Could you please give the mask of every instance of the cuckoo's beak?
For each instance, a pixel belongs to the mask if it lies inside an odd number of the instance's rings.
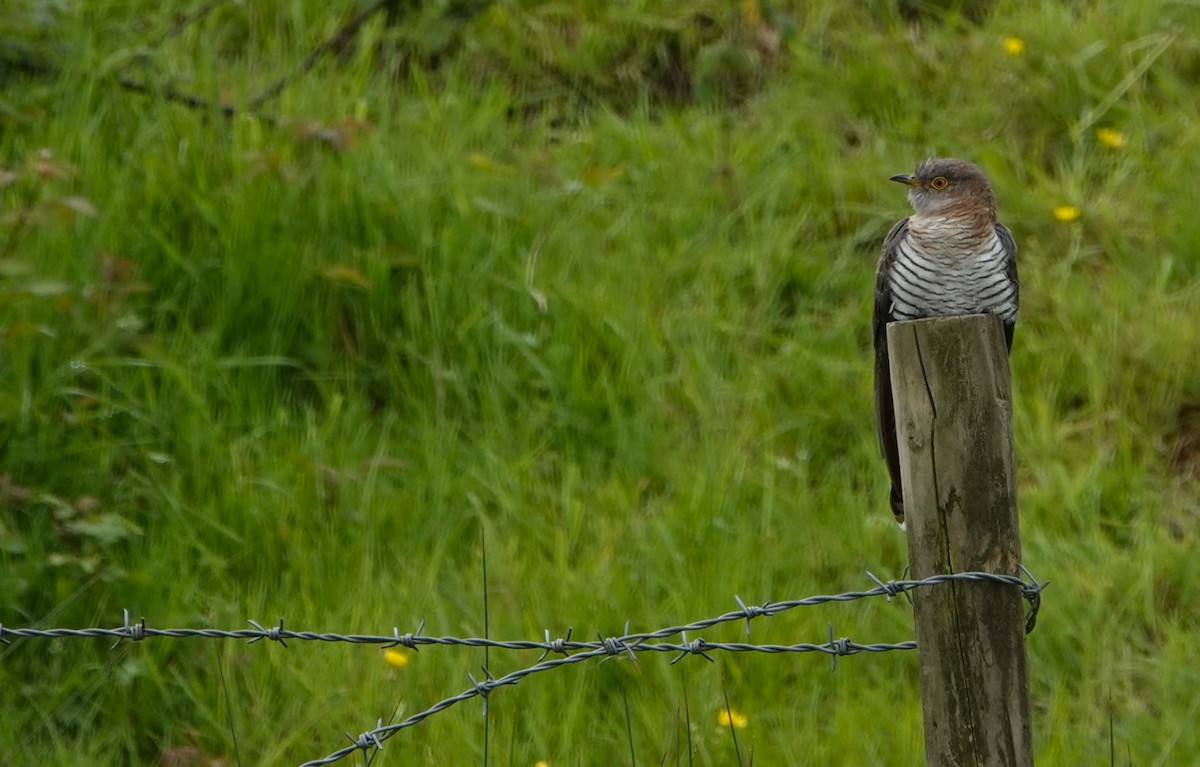
[[[902,183],[911,187],[915,187],[920,185],[919,180],[912,174],[903,173],[901,174],[893,175],[888,179],[891,181]]]

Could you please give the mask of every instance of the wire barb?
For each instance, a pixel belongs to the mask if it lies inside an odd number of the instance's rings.
[[[383,729],[383,721],[380,717],[377,721],[376,729],[362,733],[357,738],[345,732],[346,737],[353,743],[356,750],[361,750],[365,752],[373,748],[381,751],[384,747],[382,739],[378,733]]]
[[[556,653],[566,656],[570,655],[567,645],[571,638],[573,628],[569,627],[565,638],[551,639],[550,632],[547,628],[544,633],[545,643],[545,650],[539,657],[537,662],[541,663],[551,652]]]
[[[496,688],[503,686],[517,684],[519,678],[510,674],[498,679],[492,675],[487,667],[480,667],[486,678],[482,681],[477,681],[473,675],[468,672],[468,678],[472,686],[473,693],[483,700],[483,716],[487,717],[490,692]]]
[[[680,654],[670,661],[670,665],[674,665],[683,658],[690,654],[700,655],[711,663],[715,663],[714,659],[704,651],[711,645],[702,638],[698,638],[689,642],[684,631],[681,636],[682,642],[680,646],[681,651]]]
[[[634,650],[640,642],[636,642],[632,646],[625,640],[628,635],[620,637],[605,637],[598,633],[599,645],[608,656],[614,657],[623,653],[627,654],[636,664],[637,660]]]
[[[857,650],[851,641],[847,638],[843,637],[835,640],[832,622],[828,624],[828,634],[829,640],[826,646],[826,650],[831,656],[831,672],[836,672],[838,657],[854,654]]]
[[[412,631],[400,636],[397,626],[393,628],[394,641],[384,645],[382,649],[391,648],[397,646],[403,646],[416,652],[419,652],[418,642],[422,637],[426,622],[422,619],[415,634]]]
[[[146,635],[145,619],[143,618],[136,623],[130,624],[129,612],[126,608],[123,612],[123,626],[116,630],[117,640],[111,645],[110,650],[114,649],[119,645],[122,640],[127,639],[134,641],[141,641]]]
[[[1051,582],[1039,583],[1029,570],[1023,564],[1019,566],[1021,571],[1030,581],[1023,586],[1022,592],[1023,596],[1030,604],[1030,608],[1026,618],[1025,631],[1026,635],[1030,634],[1036,625],[1038,615],[1041,605],[1041,593]]]
[[[248,644],[252,644],[261,640],[266,639],[278,642],[287,649],[287,644],[283,636],[284,630],[284,620],[281,616],[278,626],[267,629],[251,619],[247,622],[260,632],[260,634],[249,639]]]
[[[770,603],[766,603],[761,607],[752,605],[748,607],[737,594],[733,596],[735,600],[744,615],[746,622],[745,632],[748,637],[751,633],[751,629],[750,622],[753,618],[772,615],[769,611]]]
[[[905,592],[905,589],[899,584],[890,580],[886,582],[882,581],[871,572],[867,571],[868,578],[874,582],[886,597],[887,601],[891,601],[892,598]]]
[[[483,668],[486,677],[483,683],[478,682],[472,674],[468,673],[468,678],[476,695],[480,697],[482,701],[482,715],[486,718],[488,711],[488,702],[490,693],[492,688],[489,683],[492,677],[486,668]]]

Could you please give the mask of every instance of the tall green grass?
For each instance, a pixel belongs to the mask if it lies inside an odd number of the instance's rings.
[[[1025,563],[1052,586],[1029,646],[1037,757],[1048,764],[1187,764],[1200,759],[1195,662],[1200,574],[1195,436],[1182,415],[1200,400],[1200,225],[1193,208],[1200,163],[1198,10],[1177,2],[999,2],[982,24],[928,17],[914,27],[889,4],[828,2],[730,5],[492,3],[460,14],[433,2],[390,24],[377,17],[350,47],[294,80],[258,113],[226,117],[120,87],[121,75],[237,105],[296,67],[342,21],[322,3],[225,4],[159,43],[183,10],[130,1],[83,4],[42,20],[36,2],[16,7],[10,33],[54,52],[52,72],[2,71],[0,248],[0,620],[6,626],[116,626],[123,608],[157,626],[243,627],[245,620],[342,633],[404,632],[521,638],[650,630],[756,602],[867,587],[865,571],[896,577],[905,565],[904,541],[888,515],[870,408],[869,302],[878,243],[907,206],[887,177],[934,153],[982,162],[1020,245],[1023,308],[1013,358]],[[373,648],[292,643],[287,647],[192,641],[37,641],[4,647],[0,664],[0,763],[131,764],[176,757],[284,765],[322,756],[382,718],[413,713],[468,687],[483,652],[429,648],[396,670]],[[737,733],[744,764],[919,764],[923,750],[914,654],[844,658],[832,675],[823,656],[717,656],[717,663],[613,660],[540,675],[491,695],[487,754],[479,706],[466,703],[388,741],[380,763],[735,764],[733,741],[718,721],[725,693],[748,725]],[[829,628],[861,642],[911,639],[910,609],[902,602],[833,606],[754,621],[754,642],[821,642]],[[492,652],[496,675],[534,660]],[[486,542],[489,625],[483,623],[482,542]],[[1096,129],[1118,130],[1125,145],[1106,146]],[[743,637],[735,625],[707,637]]]

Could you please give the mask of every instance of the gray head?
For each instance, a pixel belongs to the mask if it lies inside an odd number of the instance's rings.
[[[983,214],[995,218],[995,198],[986,175],[975,165],[953,158],[930,158],[919,164],[914,174],[900,174],[892,176],[890,180],[906,184],[909,188],[908,199],[917,215],[948,214]]]

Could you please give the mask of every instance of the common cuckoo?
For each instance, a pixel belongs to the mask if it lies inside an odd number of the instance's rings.
[[[873,327],[875,358],[875,397],[878,437],[891,479],[890,505],[898,523],[904,527],[904,508],[886,332],[889,322],[930,317],[988,313],[998,315],[1003,322],[1007,345],[1010,350],[1020,301],[1016,261],[1016,246],[1010,231],[996,219],[996,201],[988,179],[977,166],[955,159],[934,158],[921,163],[914,174],[898,174],[889,179],[909,186],[908,199],[915,213],[894,225],[885,239],[877,270],[874,300]]]

